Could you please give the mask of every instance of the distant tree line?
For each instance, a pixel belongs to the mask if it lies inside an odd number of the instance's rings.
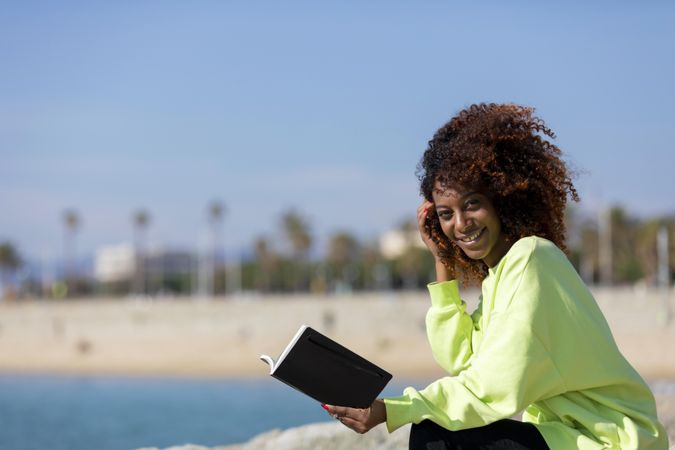
[[[272,239],[263,236],[256,239],[254,246],[254,257],[242,264],[242,284],[245,288],[263,292],[315,292],[319,293],[393,289],[415,289],[423,286],[430,281],[433,269],[433,260],[427,251],[411,240],[396,257],[386,258],[380,250],[378,242],[361,242],[355,235],[345,230],[335,232],[328,238],[323,258],[313,260],[308,257],[313,241],[308,224],[298,213],[291,211],[284,215],[282,222],[286,241],[291,247],[290,252],[277,247]],[[404,230],[409,225],[404,224]]]
[[[585,217],[572,209],[567,213],[570,259],[586,282],[614,285],[642,283],[646,285],[656,285],[659,271],[659,235],[665,236],[665,250],[667,263],[666,276],[669,285],[675,274],[675,217],[664,217],[641,219],[630,216],[621,206],[615,206],[603,212],[597,217]]]
[[[75,267],[75,236],[83,221],[73,209],[64,212],[64,272],[52,286],[41,286],[39,280],[15,276],[25,262],[17,249],[10,241],[0,242],[0,275],[5,297],[30,296],[64,297],[98,295],[153,295],[162,293],[180,295],[224,295],[237,291],[253,291],[263,293],[338,293],[398,289],[420,289],[433,279],[434,263],[429,253],[416,238],[416,224],[409,220],[397,227],[404,243],[395,255],[384,256],[378,241],[363,242],[347,230],[335,231],[328,239],[324,249],[315,249],[316,241],[309,220],[293,208],[281,215],[275,237],[259,236],[252,241],[250,257],[242,261],[227,261],[220,250],[224,205],[214,201],[208,208],[208,218],[212,234],[205,272],[165,270],[158,278],[152,265],[140,264],[129,280],[112,284],[98,283],[81,275]],[[659,234],[666,234],[667,267],[666,276],[669,284],[675,272],[675,217],[640,219],[628,215],[624,209],[617,206],[596,217],[581,214],[578,210],[570,209],[567,214],[569,259],[588,283],[656,285],[659,266]],[[150,213],[141,208],[132,215],[137,257],[144,258],[146,234],[150,221]]]

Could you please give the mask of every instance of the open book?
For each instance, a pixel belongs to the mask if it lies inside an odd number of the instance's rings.
[[[389,373],[334,341],[306,325],[302,325],[294,337],[276,361],[264,354],[259,357],[270,365],[270,375],[324,404],[365,408],[370,406],[392,377]]]

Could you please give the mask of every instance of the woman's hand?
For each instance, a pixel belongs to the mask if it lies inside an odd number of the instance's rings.
[[[427,220],[432,220],[431,216],[435,214],[435,207],[434,203],[425,200],[417,209],[417,219],[419,232],[424,243],[431,252],[435,260],[440,260],[438,247],[432,238],[429,232],[429,228],[427,225]]]
[[[377,398],[369,408],[363,409],[326,405],[323,406],[330,414],[344,425],[360,434],[364,434],[377,425],[386,421],[386,408],[383,400]]]
[[[434,258],[437,278],[438,282],[446,281],[452,279],[452,275],[448,269],[443,263],[439,255],[439,250],[437,245],[433,240],[429,232],[429,228],[427,226],[428,219],[431,219],[430,215],[435,214],[435,205],[431,202],[426,200],[417,208],[417,217],[419,232],[424,243],[431,252]]]

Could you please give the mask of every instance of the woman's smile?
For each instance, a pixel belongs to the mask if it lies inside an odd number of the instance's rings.
[[[495,208],[489,198],[477,191],[463,188],[456,189],[446,188],[438,183],[433,193],[434,204],[441,228],[446,236],[466,254],[470,259],[481,260],[491,267],[495,266],[510,247],[501,229],[501,224]]]
[[[465,236],[467,237],[457,237],[457,240],[462,242],[468,245],[472,244],[479,240],[484,234],[485,228],[484,228]]]

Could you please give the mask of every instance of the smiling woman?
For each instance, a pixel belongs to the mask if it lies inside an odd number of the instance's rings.
[[[555,138],[555,133],[533,114],[533,108],[510,105],[478,104],[466,109],[437,131],[425,152],[418,168],[423,196],[434,205],[437,200],[448,198],[445,194],[455,190],[465,193],[472,191],[482,195],[494,208],[507,247],[522,237],[534,235],[551,240],[561,249],[565,250],[565,233],[564,212],[568,197],[578,202],[578,196],[569,172],[561,157],[561,150],[546,138]],[[457,245],[452,245],[445,221],[428,220],[429,233],[438,244],[439,256],[453,276],[456,266],[468,281],[480,281],[486,276],[490,261],[486,261],[487,266]],[[456,230],[460,235],[464,230]]]
[[[451,188],[445,188],[437,181],[433,194],[434,204],[443,234],[460,249],[472,260],[482,260],[490,267],[494,266],[508,250],[509,246],[505,236],[501,232],[501,224],[493,204],[487,196],[463,188],[458,191]],[[428,215],[431,204],[425,207],[425,215]]]
[[[437,380],[424,389],[406,388],[401,396],[378,400],[369,408],[360,410],[331,406],[327,409],[344,424],[360,434],[385,421],[390,432],[411,422],[410,449],[590,449],[611,448],[667,449],[667,435],[657,418],[654,398],[648,386],[620,353],[597,303],[564,254],[565,227],[564,213],[568,198],[578,199],[560,150],[547,139],[555,135],[529,108],[515,105],[479,104],[462,111],[435,134],[419,166],[423,201],[416,213],[421,237],[436,261],[437,282],[429,285],[431,304],[426,317],[427,334],[437,363],[451,375]],[[456,279],[461,276],[466,282],[481,281],[482,295],[475,313],[467,314]],[[522,422],[510,419],[522,412]]]

